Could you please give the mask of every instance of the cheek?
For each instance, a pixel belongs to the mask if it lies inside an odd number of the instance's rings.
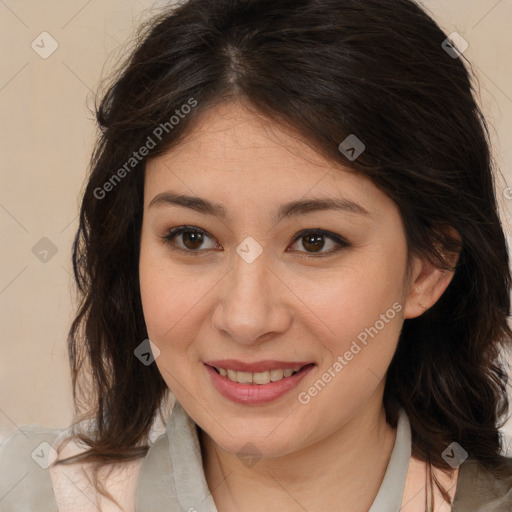
[[[371,378],[370,372],[381,377],[385,372],[393,355],[403,323],[403,268],[405,264],[404,256],[385,252],[383,248],[379,248],[356,260],[333,271],[330,275],[315,280],[307,279],[298,280],[294,290],[308,307],[303,311],[311,316],[310,325],[314,322],[318,327],[313,334],[327,350],[321,366],[326,369],[330,368],[340,355],[343,359],[343,379],[337,379],[337,383],[345,379],[363,384],[364,374]]]
[[[149,338],[163,351],[171,348],[177,350],[191,343],[200,323],[197,319],[204,307],[207,294],[214,284],[207,274],[199,271],[199,265],[196,270],[193,265],[188,265],[173,263],[164,246],[149,243],[141,246],[139,269],[140,289],[143,311]]]
[[[183,287],[182,279],[169,269],[169,264],[161,253],[162,249],[142,238],[139,270],[140,290],[144,316],[149,337],[161,348],[162,342],[165,338],[167,333],[175,326],[183,312],[184,305],[189,300],[177,300],[177,296],[182,298],[190,288]]]
[[[140,274],[141,298],[145,320],[149,337],[160,347],[166,344],[166,340],[173,338],[176,331],[182,329],[187,317],[187,311],[194,302],[195,292],[188,282],[184,281],[174,274],[172,279],[167,271],[160,269],[156,264],[147,266]]]
[[[319,273],[313,276],[308,274],[294,276],[290,287],[293,291],[314,317],[334,334],[355,335],[350,329],[363,328],[373,324],[396,302],[401,303],[403,299],[403,274],[400,262],[397,258],[391,258],[388,262],[383,252],[375,251],[375,256],[354,257],[354,261],[328,272]],[[345,326],[345,330],[339,330],[341,326]]]
[[[149,339],[157,346],[160,352],[155,362],[163,378],[173,393],[179,393],[181,383],[187,382],[189,377],[181,372],[188,367],[189,353],[195,334],[190,311],[191,305],[196,302],[192,296],[195,292],[189,281],[182,279],[173,272],[158,258],[151,258],[146,254],[141,254],[140,269],[140,287],[143,312]]]

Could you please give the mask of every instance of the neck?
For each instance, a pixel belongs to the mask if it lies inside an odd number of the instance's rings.
[[[298,511],[309,510],[340,510],[341,503],[345,512],[368,512],[382,482],[394,445],[396,430],[387,424],[382,400],[370,401],[337,430],[317,443],[305,447],[300,450],[283,456],[261,459],[251,467],[245,466],[236,455],[228,452],[219,446],[200,428],[199,435],[206,481],[219,511],[254,512],[264,510]]]

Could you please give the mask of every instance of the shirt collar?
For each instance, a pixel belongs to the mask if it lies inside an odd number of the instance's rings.
[[[171,508],[170,504],[178,504],[184,511],[193,510],[200,512],[218,512],[208,488],[202,464],[201,450],[195,423],[186,412],[177,400],[165,426],[165,433],[156,440],[149,450],[142,468],[137,491],[137,511],[151,512]],[[400,509],[411,452],[411,433],[409,420],[405,411],[400,409],[398,419],[396,438],[389,462],[381,485],[369,512],[395,512]]]

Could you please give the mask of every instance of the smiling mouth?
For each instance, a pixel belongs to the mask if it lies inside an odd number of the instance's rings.
[[[211,366],[215,371],[217,373],[233,382],[245,384],[263,385],[289,378],[305,369],[315,365],[315,363],[310,363],[302,366],[299,365],[293,368],[279,369],[274,369],[255,373],[243,371],[237,371],[230,369],[220,368],[215,366]]]

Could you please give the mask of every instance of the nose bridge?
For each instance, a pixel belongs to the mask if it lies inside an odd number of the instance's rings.
[[[236,342],[249,344],[255,342],[266,333],[280,331],[288,326],[283,306],[279,304],[277,279],[269,268],[269,261],[263,251],[254,259],[245,257],[243,250],[248,248],[242,243],[238,248],[238,252],[234,255],[232,268],[225,278],[225,285],[222,289],[222,295],[218,301],[214,315],[214,324],[215,328],[229,334]]]

